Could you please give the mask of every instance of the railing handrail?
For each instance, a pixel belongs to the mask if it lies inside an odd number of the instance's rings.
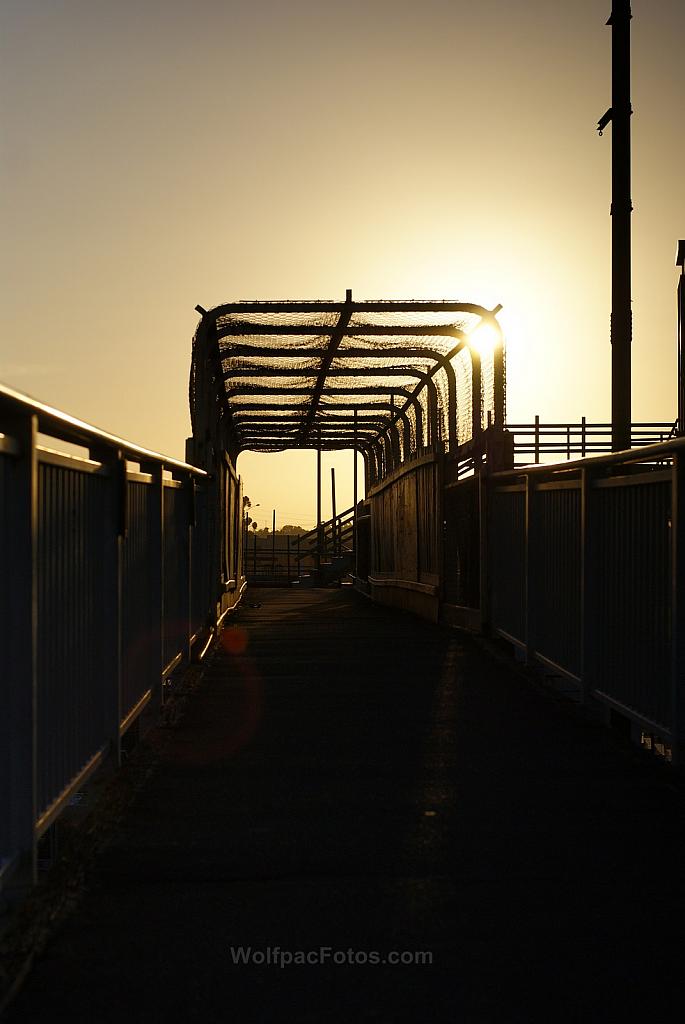
[[[354,514],[355,508],[356,507],[352,506],[344,511],[336,514],[335,519],[330,519],[322,522],[319,527],[315,526],[310,530],[305,533],[299,535],[299,540],[300,544],[304,541],[308,542],[308,538],[312,538],[315,542],[318,538],[318,532],[319,528],[325,532],[326,529],[331,529],[331,524],[335,521],[336,524],[340,523],[341,527],[348,524],[342,522],[347,518],[348,523]]]
[[[604,422],[578,421],[558,422],[554,421],[546,422],[540,420],[538,425],[539,429],[558,428],[565,430],[570,427],[580,430],[584,429],[600,430],[610,432],[612,428],[611,423]],[[641,428],[661,428],[671,430],[673,426],[673,421],[646,421],[642,422],[633,422],[632,429]],[[529,431],[536,432],[536,423],[512,423],[506,422],[504,429],[509,430]]]
[[[120,450],[122,454],[137,462],[154,462],[174,471],[181,471],[201,477],[208,477],[208,473],[200,468],[149,449],[144,448],[116,435],[110,433],[33,398],[6,385],[0,383],[0,409],[6,405],[25,414],[37,415],[40,432],[48,434],[61,440],[91,448],[101,445]]]

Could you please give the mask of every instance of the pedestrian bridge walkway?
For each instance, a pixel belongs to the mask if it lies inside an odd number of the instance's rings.
[[[630,1007],[665,1017],[677,1006],[681,955],[669,923],[682,921],[682,793],[671,769],[645,760],[571,705],[542,690],[468,636],[372,603],[350,588],[330,590],[259,590],[225,624],[182,718],[174,728],[152,730],[141,748],[154,752],[153,767],[91,871],[80,901],[42,956],[6,1017],[13,1024],[56,1019],[75,1021],[444,1021],[617,1020]],[[394,952],[428,962],[364,964],[375,953],[387,961]],[[300,954],[311,959],[307,965],[286,962]]]

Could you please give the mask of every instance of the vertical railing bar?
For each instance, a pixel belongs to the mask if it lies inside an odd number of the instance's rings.
[[[479,602],[481,622],[481,630],[489,634],[491,630],[491,599],[490,588],[491,584],[490,547],[490,507],[489,476],[481,471],[476,474],[478,510],[479,536]]]
[[[353,459],[353,521],[352,532],[353,554],[353,565],[355,578],[357,575],[357,514],[358,492],[358,411],[355,407],[354,412],[354,436]]]
[[[540,419],[539,415],[535,415],[534,428],[534,460],[535,464],[539,464],[540,460]]]
[[[594,602],[593,598],[594,576],[591,552],[593,533],[590,520],[592,497],[592,479],[587,468],[582,468],[581,475],[580,517],[580,555],[581,559],[580,606],[580,664],[579,673],[581,681],[583,703],[588,704],[593,686],[593,662],[594,648],[592,632],[594,625]]]
[[[525,514],[524,525],[525,547],[524,591],[525,597],[525,632],[526,658],[527,663],[532,663],[535,651],[535,624],[537,575],[535,561],[535,557],[537,521],[535,517],[535,502],[536,498],[533,479],[529,473],[525,475]]]
[[[37,714],[38,684],[37,661],[38,637],[38,476],[37,445],[38,417],[30,415],[20,415],[7,426],[19,445],[19,453],[14,469],[16,487],[15,500],[9,505],[10,537],[8,576],[12,596],[8,610],[8,634],[13,639],[6,653],[10,670],[0,683],[12,770],[9,780],[9,802],[7,826],[7,850],[0,849],[0,855],[19,856],[16,883],[34,883],[37,879],[37,847],[35,835],[37,812]]]
[[[673,735],[672,757],[676,764],[682,763],[685,734],[685,512],[685,457],[679,452],[674,455],[672,466],[671,527],[671,671],[671,701],[672,713],[671,724]]]
[[[187,573],[186,599],[187,603],[186,630],[186,662],[190,665],[191,657],[191,638],[193,634],[193,592],[192,581],[193,559],[193,540],[195,524],[195,484],[192,473],[187,476],[185,491],[187,496],[187,527],[186,531],[187,547],[186,569]]]
[[[127,484],[125,463],[121,450],[110,449],[103,451],[91,450],[91,457],[100,460],[107,469],[105,500],[106,511],[103,524],[104,529],[102,570],[104,595],[102,613],[100,618],[102,635],[100,639],[99,653],[101,676],[105,680],[104,691],[105,736],[110,743],[110,753],[114,764],[118,766],[121,762],[120,724],[122,720],[122,687],[123,679],[122,656],[123,647],[122,638],[123,547],[126,515],[125,510]]]
[[[164,699],[162,672],[164,665],[165,631],[165,560],[164,556],[165,534],[164,493],[164,463],[156,463],[146,467],[152,478],[150,499],[153,506],[150,511],[152,522],[151,550],[148,555],[148,563],[151,580],[152,600],[151,617],[154,621],[150,672],[151,678],[150,682],[154,704],[160,709]]]

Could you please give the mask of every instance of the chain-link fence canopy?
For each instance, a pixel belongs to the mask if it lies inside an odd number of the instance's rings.
[[[452,450],[474,436],[489,420],[502,426],[504,419],[504,354],[497,312],[473,303],[454,301],[353,301],[349,291],[345,301],[240,301],[204,311],[194,340],[190,398],[195,437],[209,413],[208,403],[222,422],[224,445],[236,455],[241,451],[275,452],[294,448],[363,449],[394,436],[400,460],[430,443]],[[483,326],[494,340],[490,347],[476,343]]]

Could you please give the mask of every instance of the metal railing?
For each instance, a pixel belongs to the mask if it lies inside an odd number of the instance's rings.
[[[575,684],[584,699],[593,698],[631,722],[633,728],[661,738],[676,755],[685,740],[685,438],[636,450],[550,466],[529,467],[493,474],[488,488],[489,518],[487,566],[490,600],[489,619],[492,630],[524,650],[527,661],[539,663]]]
[[[546,463],[558,461],[560,457],[569,460],[612,451],[612,428],[610,423],[588,423],[584,416],[578,423],[542,423],[537,415],[531,424],[507,424],[505,429],[513,435],[515,464]],[[674,424],[666,422],[646,422],[632,424],[632,447],[637,448],[671,439],[674,435]]]
[[[84,781],[107,756],[120,761],[122,736],[146,707],[162,705],[164,682],[178,665],[189,662],[192,643],[203,641],[231,600],[238,600],[242,580],[228,580],[220,567],[221,502],[216,479],[197,467],[154,453],[99,430],[0,385],[0,847],[0,875],[23,860],[35,877],[37,843]],[[230,492],[236,521],[240,522],[240,486],[234,481]],[[52,438],[86,450],[76,455],[54,450]]]

